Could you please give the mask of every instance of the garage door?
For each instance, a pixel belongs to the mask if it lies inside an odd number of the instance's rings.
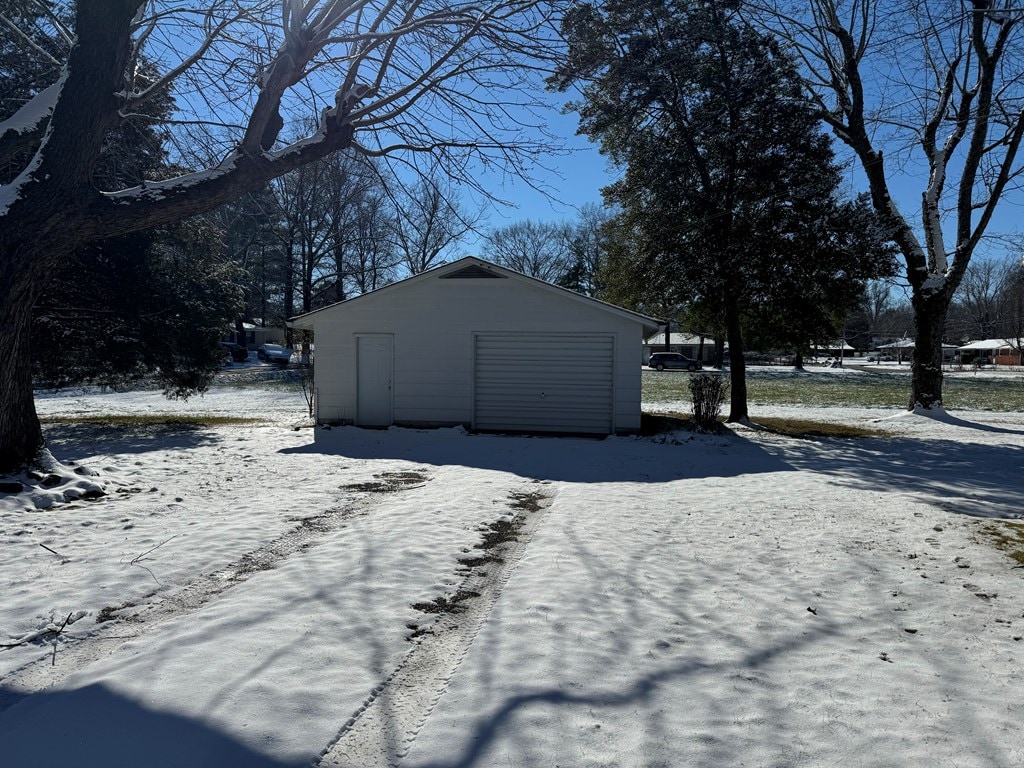
[[[607,434],[613,431],[613,376],[614,342],[611,334],[481,334],[475,334],[474,381],[474,427],[478,429],[592,433]]]

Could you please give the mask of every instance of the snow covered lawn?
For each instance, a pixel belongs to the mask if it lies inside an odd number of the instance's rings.
[[[0,721],[0,766],[448,766],[741,766],[902,765],[1019,766],[1024,764],[1024,570],[997,548],[988,530],[1024,513],[1018,487],[1024,463],[1024,413],[958,413],[944,421],[880,410],[775,408],[754,413],[872,425],[891,436],[856,440],[795,440],[744,429],[733,435],[586,440],[465,435],[462,430],[293,429],[305,406],[298,393],[222,389],[187,404],[165,401],[156,393],[46,397],[38,402],[43,415],[198,413],[259,417],[260,424],[216,427],[54,425],[49,436],[57,458],[96,470],[109,495],[36,510],[60,491],[0,496],[0,644]]]

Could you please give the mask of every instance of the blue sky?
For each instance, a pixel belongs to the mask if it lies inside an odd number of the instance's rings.
[[[558,220],[575,217],[576,209],[587,203],[601,204],[600,188],[610,182],[614,176],[606,160],[586,138],[575,134],[578,120],[576,115],[551,112],[550,130],[562,136],[569,150],[568,154],[550,157],[546,162],[556,172],[544,175],[543,181],[552,188],[552,200],[522,181],[514,181],[495,190],[498,195],[509,199],[519,207],[502,207],[490,216],[495,226],[526,218],[537,220]]]
[[[535,174],[538,185],[548,189],[549,195],[535,189],[526,180],[496,176],[491,179],[483,177],[495,196],[508,201],[509,205],[494,203],[489,205],[480,228],[483,232],[527,219],[535,221],[554,222],[576,219],[579,208],[589,203],[600,205],[603,201],[599,190],[614,179],[614,174],[606,160],[586,138],[575,134],[579,117],[574,113],[562,115],[557,107],[546,114],[548,130],[560,138],[566,151],[551,155],[542,161],[544,168],[537,167]],[[480,255],[479,238],[471,235],[461,242],[456,249],[460,255]]]
[[[616,176],[607,161],[586,138],[575,134],[578,120],[574,113],[562,114],[553,109],[549,126],[551,131],[562,136],[571,151],[568,155],[551,156],[546,162],[554,173],[538,173],[539,180],[552,188],[552,199],[533,189],[523,180],[513,180],[502,185],[499,179],[493,186],[496,195],[508,199],[515,206],[497,206],[490,210],[483,229],[502,226],[528,218],[537,221],[555,221],[574,219],[577,208],[588,203],[601,204],[600,188],[613,180]],[[1012,190],[1004,196],[988,229],[989,238],[978,248],[977,258],[1006,258],[1020,251],[999,236],[1024,233],[1024,193],[1020,190]],[[908,169],[899,174],[890,168],[891,191],[906,216],[916,225],[918,217],[920,195],[926,180],[926,170],[915,173]],[[846,192],[851,196],[867,189],[858,161],[848,163]],[[476,254],[477,241],[473,239],[462,244],[461,251]],[[947,245],[952,248],[952,216],[947,221]],[[835,142],[834,147],[841,160],[845,149],[841,143]]]

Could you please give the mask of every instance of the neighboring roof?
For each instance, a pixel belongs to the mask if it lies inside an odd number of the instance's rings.
[[[640,323],[645,331],[652,332],[657,330],[662,321],[569,290],[476,257],[468,256],[346,300],[292,318],[287,322],[290,327],[308,329],[313,328],[313,317],[317,314],[351,304],[374,300],[382,295],[398,290],[411,283],[430,279],[443,278],[461,270],[467,277],[503,277],[518,280],[538,288]]]
[[[699,345],[700,341],[700,337],[695,335],[680,333],[670,333],[670,345]],[[646,338],[643,343],[650,346],[661,346],[665,344],[665,335],[663,331]],[[704,336],[705,343],[712,345],[713,341],[710,336]]]
[[[815,345],[816,349],[833,349],[854,350],[855,348],[850,345],[845,339],[841,340],[833,340],[829,342]]]
[[[915,348],[915,339],[902,339],[897,341],[882,345],[879,345],[878,349],[911,349]]]
[[[1005,347],[1009,347],[1013,349],[1018,349],[1020,345],[1018,341],[1006,339],[989,339],[985,340],[974,341],[962,346],[957,347],[957,351],[972,350],[993,350]]]
[[[911,339],[903,339],[887,344],[879,345],[877,349],[915,349],[915,340]],[[942,343],[942,349],[957,349],[956,345],[946,343]]]

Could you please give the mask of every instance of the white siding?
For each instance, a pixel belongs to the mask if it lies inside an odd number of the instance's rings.
[[[613,387],[615,431],[635,431],[640,425],[641,324],[629,318],[515,278],[489,279],[445,279],[428,275],[311,315],[315,335],[317,410],[318,420],[350,422],[355,418],[356,396],[355,361],[355,334],[386,333],[394,336],[393,416],[395,423],[417,425],[472,424],[474,382],[473,355],[475,334],[601,334],[613,337],[615,354]]]

